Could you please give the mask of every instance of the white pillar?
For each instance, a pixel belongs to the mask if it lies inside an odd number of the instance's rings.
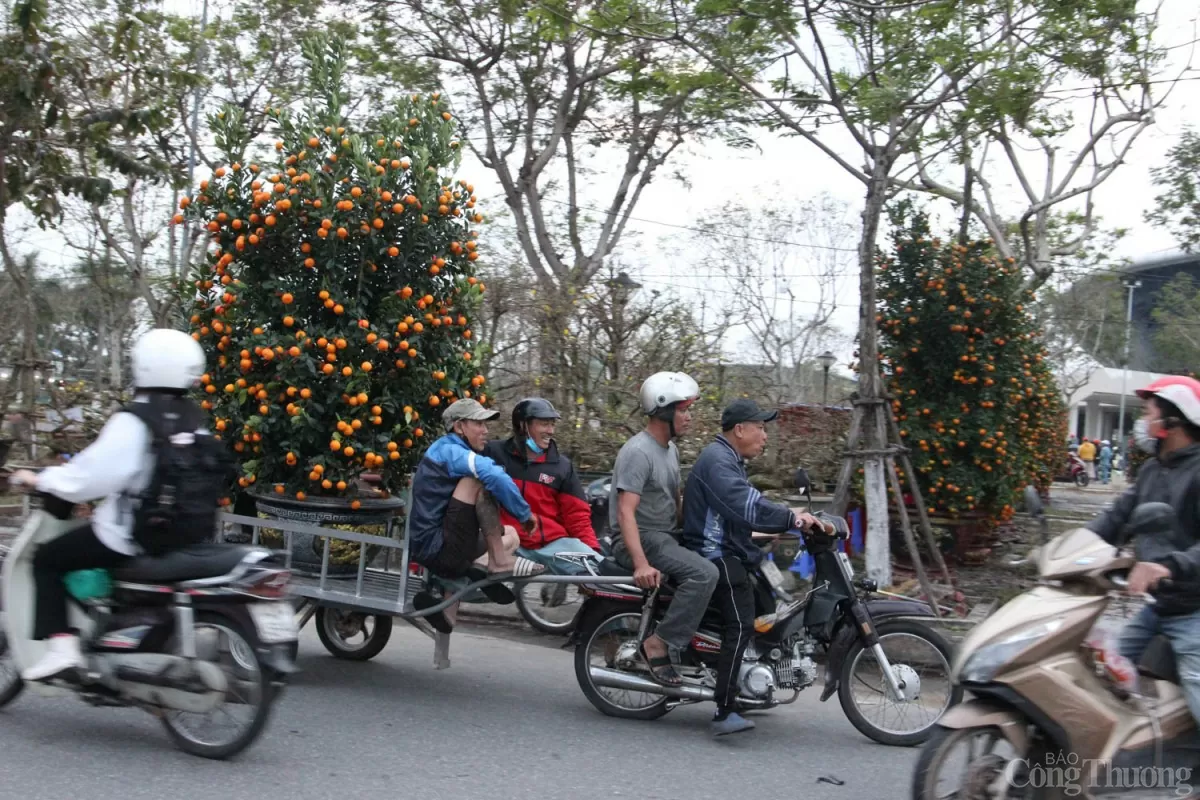
[[[1088,398],[1085,407],[1085,415],[1084,438],[1094,439],[1098,437],[1101,419],[1101,414],[1098,400],[1094,398]]]

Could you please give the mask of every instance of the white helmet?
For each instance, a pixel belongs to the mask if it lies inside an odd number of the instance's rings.
[[[700,392],[698,384],[688,374],[677,372],[660,372],[652,375],[643,383],[640,392],[641,405],[644,413],[651,416],[658,416],[669,409],[673,413],[676,404],[681,403],[689,404],[699,398]]]
[[[206,361],[205,353],[199,343],[186,333],[171,329],[154,329],[142,336],[134,346],[132,353],[133,381],[135,388],[146,390],[156,389],[185,391],[192,388],[204,372]]]

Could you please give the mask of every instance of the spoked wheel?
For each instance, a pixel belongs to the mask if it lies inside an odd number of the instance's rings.
[[[627,672],[646,678],[646,673],[638,652],[638,631],[640,623],[640,612],[619,612],[604,618],[592,629],[581,635],[575,651],[575,666],[578,684],[588,700],[604,714],[616,717],[647,720],[656,719],[668,712],[668,698],[664,695],[596,685],[590,672],[593,668]]]
[[[367,614],[325,607],[317,609],[315,621],[318,635],[322,643],[331,654],[338,658],[355,661],[366,661],[379,654],[388,643],[393,628],[393,618],[389,616]]]
[[[197,616],[195,628],[198,637],[209,635],[215,637],[215,644],[198,655],[222,669],[228,683],[224,701],[207,713],[167,710],[162,715],[163,724],[176,745],[187,753],[211,759],[224,759],[236,754],[251,744],[262,731],[268,719],[272,700],[269,672],[257,657],[253,638],[235,622],[219,615],[203,614]]]
[[[911,797],[915,800],[993,800],[997,798],[1039,800],[1053,796],[1032,787],[1038,782],[1028,780],[1028,762],[1024,754],[1017,752],[996,726],[959,729],[936,728],[923,747],[914,772]]]
[[[1081,488],[1085,488],[1089,485],[1090,477],[1086,472],[1080,472],[1075,475],[1074,481],[1076,485]]]
[[[945,638],[927,626],[915,622],[897,621],[882,623],[876,627],[883,652],[902,688],[903,697],[896,697],[887,682],[882,666],[872,649],[864,649],[861,639],[855,641],[847,653],[842,665],[838,690],[840,703],[849,720],[861,733],[883,744],[912,747],[923,742],[931,735],[937,721],[948,708],[961,699],[962,691],[950,679],[952,650]]]
[[[21,678],[8,644],[4,614],[0,612],[0,707],[7,705],[17,698],[24,688],[24,683]]]
[[[582,599],[576,585],[527,582],[519,587],[516,596],[516,604],[519,611],[526,621],[535,629],[548,634],[557,635],[567,635],[574,627],[576,617],[581,607]]]

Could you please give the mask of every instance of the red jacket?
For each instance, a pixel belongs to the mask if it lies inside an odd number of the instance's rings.
[[[528,549],[538,549],[555,540],[567,537],[575,538],[599,552],[599,544],[591,524],[591,510],[585,499],[582,484],[569,459],[559,453],[553,441],[546,453],[530,461],[523,445],[510,438],[503,441],[492,441],[486,445],[485,454],[503,467],[531,508],[539,524],[532,533],[526,533],[518,521],[501,508],[500,512],[503,523],[515,527],[520,534],[521,545]]]

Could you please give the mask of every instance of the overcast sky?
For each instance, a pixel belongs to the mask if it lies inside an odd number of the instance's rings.
[[[648,290],[674,288],[687,297],[719,303],[728,287],[716,279],[690,229],[701,218],[732,205],[788,208],[827,194],[847,204],[846,222],[855,224],[863,187],[809,144],[762,133],[755,135],[760,149],[735,151],[720,144],[693,144],[666,166],[646,190],[629,226],[626,243],[618,252],[623,264]],[[1135,258],[1173,249],[1172,237],[1144,222],[1143,213],[1152,206],[1154,193],[1148,170],[1164,162],[1166,150],[1175,142],[1187,123],[1200,115],[1200,69],[1193,67],[1175,88],[1168,105],[1159,112],[1156,126],[1142,136],[1126,162],[1095,195],[1097,211],[1107,223],[1131,229],[1117,256]],[[1162,71],[1163,77],[1177,77],[1189,62],[1200,65],[1188,43],[1197,38],[1197,0],[1163,0],[1159,43],[1172,49]],[[832,321],[852,337],[857,321],[857,276],[853,252],[844,253],[846,273],[837,286],[838,309]],[[818,252],[798,245],[787,263],[793,289],[802,300],[817,296],[811,277]],[[468,155],[461,174],[475,184],[484,213],[501,211],[504,207],[496,182]],[[18,237],[25,249],[38,249],[46,264],[64,264],[73,259],[58,234],[26,231]],[[580,203],[598,207],[608,204],[620,161],[614,158],[612,175],[593,175]],[[841,370],[850,359],[850,345],[835,344]],[[725,230],[713,227],[711,235],[738,237],[740,229],[732,224]],[[760,243],[745,241],[747,258],[753,258]],[[20,213],[9,221],[10,235],[23,224]],[[687,175],[687,185],[669,177],[675,170]],[[789,241],[822,241],[790,234]],[[1016,199],[1011,186],[999,188]],[[852,147],[844,150],[857,163]],[[856,241],[850,237],[845,246],[852,249]]]

